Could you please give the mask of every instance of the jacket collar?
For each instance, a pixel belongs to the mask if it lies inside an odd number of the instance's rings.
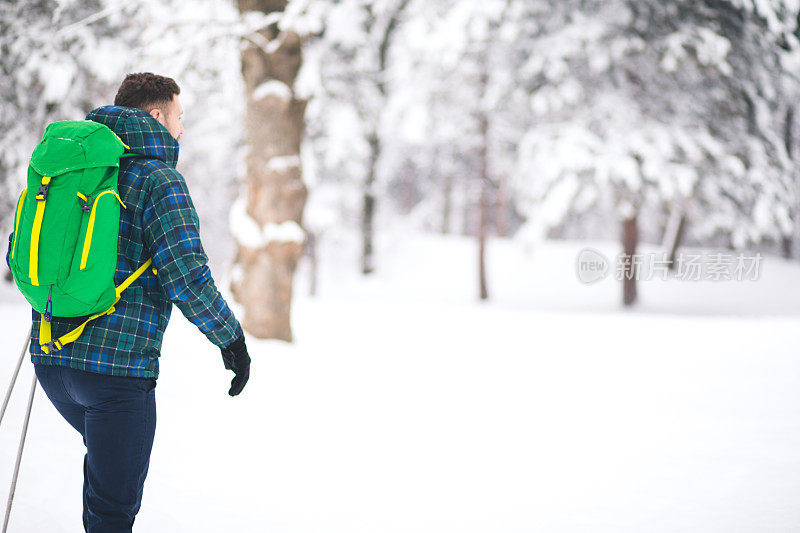
[[[174,139],[167,129],[149,114],[140,109],[117,106],[103,106],[92,111],[87,115],[86,119],[106,125],[130,148],[129,152],[160,160],[173,168],[176,168],[179,150],[178,142]]]

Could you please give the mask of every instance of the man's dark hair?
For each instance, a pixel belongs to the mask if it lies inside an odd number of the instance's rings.
[[[167,105],[172,101],[174,95],[180,94],[180,89],[174,79],[147,72],[128,74],[119,88],[114,101],[114,105],[128,107],[137,108],[149,113],[153,109],[157,108],[165,110]]]

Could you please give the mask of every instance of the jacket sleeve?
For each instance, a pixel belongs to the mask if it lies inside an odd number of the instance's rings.
[[[144,244],[151,254],[159,283],[169,298],[181,311],[211,342],[220,347],[227,347],[242,334],[241,326],[214,284],[199,234],[199,220],[184,179],[178,172],[171,169],[160,169],[150,175],[150,195],[143,212]]]

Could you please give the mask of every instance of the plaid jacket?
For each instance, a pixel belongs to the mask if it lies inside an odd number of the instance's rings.
[[[199,221],[184,178],[175,169],[178,156],[178,143],[160,123],[142,110],[107,105],[90,112],[86,119],[104,124],[114,131],[133,152],[147,158],[121,159],[118,184],[119,193],[126,206],[121,212],[115,285],[119,284],[151,256],[155,272],[148,270],[123,292],[114,312],[91,321],[76,341],[49,355],[43,353],[38,343],[40,314],[32,309],[33,326],[30,352],[34,363],[65,366],[98,373],[124,376],[156,378],[163,335],[169,320],[173,302],[216,346],[225,347],[242,335],[242,328],[214,284],[199,236]],[[83,321],[83,317],[52,319],[53,339],[68,332]]]

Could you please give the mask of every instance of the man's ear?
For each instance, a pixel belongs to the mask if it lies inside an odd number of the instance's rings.
[[[157,120],[159,120],[161,115],[161,113],[160,109],[156,108],[153,108],[149,113],[151,116]]]

